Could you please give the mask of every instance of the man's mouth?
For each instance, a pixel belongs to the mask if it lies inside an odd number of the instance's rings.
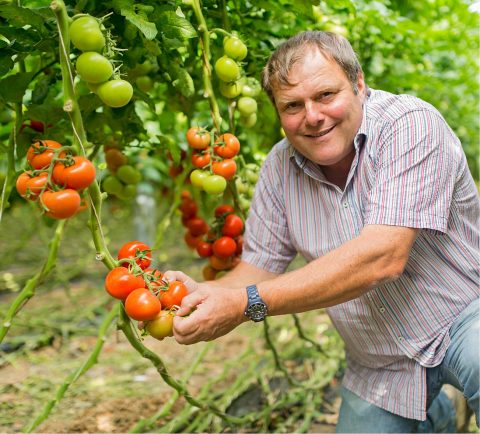
[[[333,125],[333,126],[329,128],[324,130],[317,133],[311,134],[305,134],[305,136],[315,138],[324,136],[330,132],[334,129],[336,125]]]

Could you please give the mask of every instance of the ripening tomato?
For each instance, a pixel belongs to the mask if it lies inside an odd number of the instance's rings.
[[[133,87],[128,81],[120,79],[113,79],[101,84],[98,88],[96,92],[102,101],[108,106],[113,108],[117,108],[122,107],[129,103],[133,95]]]
[[[52,218],[61,219],[69,218],[76,214],[80,207],[81,203],[81,199],[79,194],[76,190],[70,189],[65,189],[58,191],[53,191],[45,190],[40,196],[40,202],[47,210],[46,215]]]
[[[141,269],[146,269],[150,265],[151,261],[151,248],[146,244],[142,242],[138,241],[132,241],[124,244],[119,250],[117,258],[119,261],[123,259],[135,259],[136,264],[140,266]],[[125,262],[121,264],[128,269],[129,265],[129,262]]]
[[[128,158],[121,150],[114,148],[110,148],[105,153],[105,159],[107,166],[108,170],[114,173],[116,172],[118,168],[128,163]]]
[[[234,60],[227,56],[222,56],[216,61],[214,69],[219,79],[225,82],[232,82],[238,80],[240,77],[240,69],[238,65]]]
[[[81,53],[76,62],[76,69],[81,78],[87,82],[96,84],[105,82],[113,75],[113,65],[105,56],[93,51]],[[98,94],[100,87],[96,89]]]
[[[26,183],[26,197],[30,200],[35,201],[41,193],[47,189],[48,176],[48,172],[42,172],[35,176],[31,177]]]
[[[82,51],[94,51],[99,52],[105,47],[105,39],[101,31],[97,20],[91,16],[82,16],[75,20],[74,20],[69,29],[70,38],[73,45],[78,49]]]
[[[122,300],[125,300],[130,293],[136,289],[141,288],[145,288],[145,282],[142,276],[136,276],[123,267],[115,267],[107,275],[105,281],[105,288],[108,293],[115,298]]]
[[[43,140],[35,142],[31,145],[27,152],[27,160],[33,169],[44,169],[50,165],[54,156],[54,150],[62,147],[61,143],[51,140]],[[62,158],[65,156],[65,152],[61,152],[58,158]]]
[[[179,209],[184,217],[189,218],[195,216],[198,210],[198,207],[193,199],[184,199],[179,206]]]
[[[240,143],[236,136],[230,133],[226,133],[222,135],[215,141],[214,152],[218,155],[223,158],[232,158],[237,155],[240,149]]]
[[[237,168],[236,162],[232,159],[224,159],[224,160],[212,163],[212,172],[217,175],[224,177],[227,181],[233,178],[236,172]]]
[[[197,127],[191,127],[187,132],[186,138],[188,143],[191,148],[200,150],[205,149],[210,145],[211,137],[209,132],[201,128]]]
[[[92,162],[86,158],[81,156],[74,156],[72,159],[73,164],[66,166],[64,162],[59,162],[55,165],[52,173],[54,182],[60,185],[77,190],[81,190],[86,188],[92,184],[96,176],[96,171]]]
[[[214,255],[213,255],[208,258],[209,260],[210,265],[214,270],[218,271],[227,270],[231,268],[232,264],[232,258],[231,256],[226,258],[220,258]]]
[[[188,247],[192,248],[190,249],[195,249],[199,242],[201,242],[203,237],[202,235],[198,236],[196,236],[192,235],[189,231],[187,231],[184,236],[184,240]]]
[[[166,309],[171,309],[175,306],[180,306],[183,298],[188,294],[187,288],[182,282],[178,281],[171,281],[168,286],[168,290],[160,289],[157,295],[162,305]]]
[[[211,153],[199,151],[201,152],[194,151],[191,157],[191,161],[194,166],[198,168],[203,168],[207,166],[210,162],[211,159],[210,154]]]
[[[215,195],[223,193],[227,185],[226,179],[224,177],[217,175],[211,175],[204,179],[203,184],[203,188],[206,193],[213,195]]]
[[[147,289],[143,288],[138,288],[131,292],[127,297],[125,301],[125,311],[130,318],[140,321],[147,321],[152,320],[157,316],[161,309],[161,303],[158,298]]]
[[[173,337],[173,319],[175,315],[174,312],[166,310],[161,310],[157,316],[152,320],[148,321],[146,325],[146,330],[150,336],[154,337],[155,339],[162,340],[166,337]]]
[[[207,265],[202,269],[202,273],[204,280],[208,281],[209,280],[214,280],[216,276],[217,272],[212,266],[208,265]]]
[[[246,46],[239,38],[233,36],[224,38],[223,42],[223,46],[225,54],[233,59],[238,60],[242,60],[246,57],[248,50]]]
[[[224,204],[217,206],[214,212],[214,213],[217,218],[222,216],[226,214],[234,213],[234,211],[235,211],[233,206],[228,204]]]
[[[218,239],[213,243],[212,247],[214,255],[220,258],[226,258],[233,255],[235,253],[237,246],[235,241],[231,237],[227,236],[223,236]]]
[[[201,241],[197,244],[196,249],[197,252],[200,257],[208,257],[212,255],[213,253],[212,244],[208,242],[205,241]]]
[[[190,232],[193,236],[197,236],[206,234],[208,232],[209,228],[207,222],[203,219],[199,217],[193,217],[186,222],[186,227]]]
[[[235,253],[238,257],[239,256],[242,254],[244,241],[243,237],[241,235],[236,238],[237,248]]]
[[[28,171],[21,173],[17,179],[16,184],[16,189],[19,194],[23,197],[26,198],[27,192],[27,183],[31,178],[31,171]]]
[[[230,214],[225,218],[225,222],[221,230],[222,234],[234,238],[242,234],[244,228],[244,224],[242,219],[238,216],[234,214]]]

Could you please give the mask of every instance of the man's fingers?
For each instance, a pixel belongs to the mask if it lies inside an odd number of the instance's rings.
[[[198,292],[193,292],[185,296],[182,300],[180,308],[176,311],[176,315],[181,317],[189,314],[194,311],[197,306],[204,300],[204,295],[197,291]]]

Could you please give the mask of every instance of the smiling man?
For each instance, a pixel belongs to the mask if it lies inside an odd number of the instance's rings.
[[[446,382],[462,390],[478,421],[479,391],[479,198],[460,143],[436,109],[417,98],[367,88],[360,65],[347,39],[329,32],[305,32],[286,41],[273,53],[264,70],[263,85],[277,110],[287,137],[273,147],[263,166],[246,225],[245,246],[241,264],[216,282],[197,283],[181,272],[169,271],[164,276],[185,281],[191,293],[185,297],[174,323],[175,338],[183,345],[217,338],[247,320],[260,321],[269,316],[326,308],[345,343],[348,365],[342,385],[342,401],[337,432],[452,432],[450,402],[439,390]],[[298,252],[309,262],[300,269],[286,273],[286,268]]]

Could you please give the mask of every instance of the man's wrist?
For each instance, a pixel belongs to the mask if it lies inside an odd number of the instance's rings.
[[[247,301],[244,314],[246,317],[255,322],[259,322],[264,320],[268,313],[268,308],[266,304],[260,295],[257,286],[253,284],[246,287]]]

